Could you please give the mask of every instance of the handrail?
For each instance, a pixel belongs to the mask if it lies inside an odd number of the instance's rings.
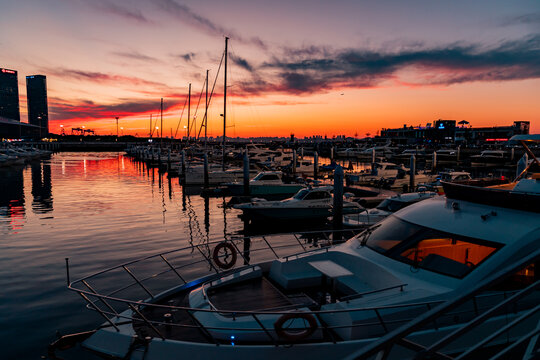
[[[100,313],[113,328],[123,319],[127,319],[131,321],[149,323],[150,328],[160,325],[169,326],[185,326],[200,329],[211,342],[222,341],[213,337],[209,330],[221,330],[254,331],[259,334],[264,333],[270,334],[270,342],[275,341],[266,322],[256,329],[214,327],[200,323],[195,314],[212,313],[235,318],[239,316],[252,316],[259,323],[257,315],[272,316],[280,316],[286,314],[291,314],[290,309],[278,308],[254,311],[218,310],[208,300],[209,308],[192,308],[188,306],[179,306],[151,302],[171,292],[170,288],[153,296],[154,288],[149,287],[145,290],[143,282],[153,279],[160,280],[162,275],[175,273],[181,280],[175,289],[181,290],[203,285],[203,291],[206,291],[204,285],[216,280],[225,273],[233,274],[254,267],[258,264],[249,264],[249,256],[245,259],[245,265],[229,270],[216,269],[215,273],[207,268],[194,268],[195,272],[184,274],[178,270],[206,262],[211,262],[208,252],[212,245],[218,245],[218,241],[176,249],[130,261],[125,264],[115,266],[72,282],[67,286],[70,290],[75,291],[87,301],[90,308]],[[343,324],[331,326],[319,322],[318,329],[326,330],[350,329],[367,326],[380,326],[384,331],[381,336],[385,337],[395,332],[394,327],[403,328],[403,323],[410,323],[416,320],[408,317],[400,318],[402,314],[407,314],[403,309],[426,306],[428,315],[445,304],[443,300],[423,302],[372,307],[357,307],[350,309],[311,310],[306,305],[295,305],[304,313],[312,315],[319,319],[324,315],[346,313],[366,313],[362,317],[365,321],[357,323]],[[104,274],[108,271],[125,270],[126,266],[149,260],[155,265],[156,258],[166,269],[142,278],[128,286],[139,284],[144,292],[152,288],[152,292],[146,292],[150,297],[143,301],[117,297],[118,289],[106,294],[100,294],[93,288],[89,290],[82,286],[89,279]],[[184,324],[158,321],[154,319],[137,317],[133,308],[145,314],[144,308],[185,312],[193,321],[189,324]],[[275,259],[276,250],[282,248],[293,249],[299,246],[294,240],[291,244],[279,245],[272,245],[268,239],[263,239],[258,242],[264,247],[249,250],[251,254],[264,251],[269,260]],[[133,310],[119,314],[115,311],[114,303],[120,303]],[[396,288],[402,288],[408,284],[401,284],[387,288],[355,295],[360,296]],[[330,248],[326,247],[302,252],[292,256],[298,256],[316,251],[328,252]],[[97,302],[103,302],[110,311],[104,310],[96,306]],[[234,245],[235,251],[242,255],[241,246]],[[163,255],[174,254],[181,257],[172,256],[169,262]],[[179,260],[188,261],[178,266],[173,265]],[[231,241],[239,242],[249,237],[242,237]],[[197,281],[202,275],[204,279],[202,283]],[[200,274],[200,271],[207,272],[206,276]],[[394,310],[385,314],[385,310]],[[493,296],[501,296],[498,292]],[[435,328],[439,328],[435,321]],[[326,338],[321,341],[330,341]],[[258,238],[254,236],[248,239]],[[282,340],[276,340],[281,344]]]
[[[403,288],[409,284],[403,283],[405,284],[401,284],[388,287],[380,289],[374,290],[356,294],[351,295],[340,298],[341,301],[347,301],[363,297],[363,296],[376,293],[394,289],[399,288],[401,288],[401,291],[403,291]]]
[[[537,250],[517,261],[494,273],[479,283],[478,286],[468,289],[464,289],[462,293],[456,294],[454,298],[442,303],[438,306],[408,323],[390,332],[372,343],[353,353],[348,359],[365,359],[380,352],[388,352],[397,341],[404,338],[418,329],[432,321],[442,314],[459,306],[475,296],[476,294],[505,279],[514,273],[527,265],[540,259],[540,249]]]
[[[126,266],[153,258],[185,250],[189,250],[199,246],[203,246],[216,245],[224,240],[215,240],[202,244],[195,244],[188,246],[169,250],[156,254],[148,255],[113,266],[76,280],[73,282],[79,282],[102,274]],[[324,233],[345,232],[350,232],[361,231],[366,229],[350,229],[336,230],[328,229],[326,230],[295,232],[294,234],[317,234]],[[239,236],[237,240],[251,239],[260,237],[263,235],[255,235],[251,236]],[[270,236],[275,237],[293,234],[294,233],[275,233],[277,234],[265,235],[263,236]],[[307,252],[319,250],[323,248],[308,250]],[[300,253],[286,256],[288,257],[303,253],[302,252],[298,252]]]
[[[198,312],[214,313],[217,311],[210,309],[198,308],[194,308],[182,306],[168,305],[125,299],[99,294],[93,293],[89,291],[69,287],[69,289],[85,295],[91,296],[97,298],[102,298],[107,300],[147,307],[151,307],[174,310],[190,310]],[[413,303],[377,306],[378,307],[368,307],[326,310],[306,311],[309,314],[330,314],[357,311],[368,311],[405,308],[410,307],[416,307],[431,304],[440,304],[446,302],[443,300],[436,300],[432,301]],[[219,313],[242,315],[250,315],[254,313],[261,315],[282,315],[290,312],[274,311],[255,311],[233,310],[219,310]]]

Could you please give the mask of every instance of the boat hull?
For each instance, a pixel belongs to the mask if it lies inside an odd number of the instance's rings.
[[[250,184],[249,189],[249,193],[254,196],[277,195],[292,195],[296,194],[299,190],[305,187],[304,185],[300,184],[292,184],[270,185],[256,185]],[[230,195],[237,196],[244,195],[244,184],[231,184],[227,185]]]

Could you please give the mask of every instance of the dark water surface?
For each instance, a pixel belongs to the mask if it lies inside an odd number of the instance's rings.
[[[67,290],[64,258],[70,257],[72,280],[116,264],[146,255],[209,241],[219,240],[244,229],[237,210],[222,207],[226,199],[218,198],[204,199],[197,195],[185,195],[177,179],[169,180],[155,172],[148,172],[141,165],[118,153],[59,153],[50,158],[19,167],[0,168],[0,359],[38,359],[45,355],[48,343],[54,340],[57,329],[63,334],[93,329],[103,321],[99,315],[86,309],[82,300],[78,295]],[[80,359],[95,358],[85,353],[76,353],[74,358]]]

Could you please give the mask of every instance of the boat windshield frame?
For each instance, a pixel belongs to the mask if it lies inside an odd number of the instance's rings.
[[[490,257],[501,249],[505,245],[501,243],[454,234],[415,224],[409,222],[399,218],[394,215],[391,215],[384,220],[353,238],[359,241],[361,246],[365,246],[385,256],[397,261],[408,264],[415,268],[423,269],[454,278],[462,279]],[[476,263],[466,260],[462,263],[449,258],[438,255],[434,251],[432,254],[446,263],[451,270],[447,270],[443,267],[436,267],[422,260],[418,256],[418,245],[423,241],[428,241],[431,240],[437,240],[439,241],[450,240],[452,245],[461,244],[466,243],[489,252]],[[413,260],[403,254],[413,249],[416,252]],[[398,236],[400,240],[390,240],[393,236]],[[431,254],[427,254],[425,261]],[[469,266],[468,270],[463,266]],[[469,250],[465,250],[467,255]]]
[[[300,189],[293,197],[293,199],[300,200],[302,200],[305,196],[311,192],[309,189]]]
[[[389,198],[382,200],[382,202],[378,205],[377,205],[376,209],[391,212],[395,212],[407,206],[409,203],[395,199]],[[389,205],[394,205],[395,204],[399,206],[397,207],[399,208],[395,209]]]

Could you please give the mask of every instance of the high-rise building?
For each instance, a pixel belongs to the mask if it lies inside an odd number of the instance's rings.
[[[28,119],[29,123],[41,127],[40,136],[45,136],[49,133],[48,120],[47,88],[46,83],[46,76],[42,75],[32,75],[26,77],[27,93]]]
[[[17,77],[17,71],[8,69],[0,68],[0,117],[2,117],[13,120],[20,121],[19,102],[18,82]]]

